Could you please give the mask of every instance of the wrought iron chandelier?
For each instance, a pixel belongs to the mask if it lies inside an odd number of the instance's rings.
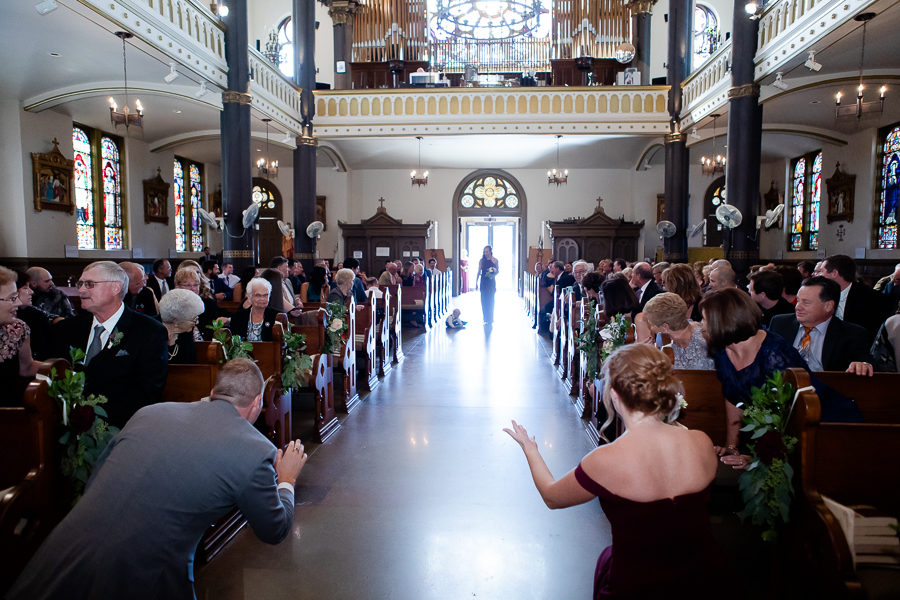
[[[723,151],[722,155],[717,153],[713,157],[702,156],[701,160],[702,174],[709,176],[715,176],[725,172],[726,160],[726,156]],[[715,153],[716,139],[716,130],[717,118],[721,115],[717,114],[713,114],[713,150]]]
[[[552,185],[554,184],[558,187],[559,185],[567,183],[568,169],[560,170],[559,151],[559,141],[562,135],[556,135],[556,167],[547,171],[548,181],[548,185]]]
[[[136,99],[135,104],[136,110],[132,112],[129,106],[127,75],[126,44],[126,40],[132,38],[133,34],[123,31],[119,31],[114,34],[122,40],[123,56],[124,88],[125,104],[120,110],[114,98],[111,95],[108,100],[110,105],[109,109],[111,122],[114,128],[120,125],[125,125],[127,131],[132,126],[142,128],[143,111],[143,107],[139,99]]]
[[[269,124],[271,121],[270,117],[261,119],[266,123],[266,157],[260,157],[257,161],[256,165],[258,170],[258,176],[268,179],[273,178],[277,178],[278,170],[278,160],[273,161],[266,158],[270,156],[269,151]]]
[[[266,45],[263,53],[265,57],[277,67],[279,66],[282,61],[281,52],[282,46],[278,41],[278,35],[277,31],[273,29],[269,33]]]
[[[421,145],[423,138],[422,136],[416,136],[418,143],[418,168],[410,172],[411,185],[418,186],[423,186],[427,185],[429,172],[427,170],[423,171],[421,164]]]
[[[886,86],[882,85],[879,91],[881,96],[876,100],[864,101],[863,90],[863,66],[865,51],[866,29],[868,22],[877,15],[873,12],[867,12],[855,16],[853,20],[863,23],[863,29],[859,65],[859,83],[857,89],[857,94],[854,104],[841,105],[842,92],[838,91],[835,97],[835,118],[849,117],[859,119],[865,114],[883,114]]]

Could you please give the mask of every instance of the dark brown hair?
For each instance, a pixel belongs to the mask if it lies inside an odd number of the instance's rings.
[[[733,288],[727,288],[708,292],[699,305],[702,312],[707,336],[707,343],[710,354],[714,354],[732,344],[744,341],[756,334],[761,329],[762,317],[761,310],[746,292]]]

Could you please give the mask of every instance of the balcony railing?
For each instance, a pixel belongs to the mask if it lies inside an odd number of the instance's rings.
[[[698,121],[723,105],[727,100],[727,91],[730,85],[731,41],[729,40],[721,45],[698,70],[691,74],[683,83],[683,98],[682,123],[686,126]]]
[[[318,135],[333,137],[366,137],[376,135],[395,135],[399,136],[434,133],[452,134],[467,133],[615,133],[658,134],[666,132],[668,120],[666,109],[667,86],[649,86],[645,87],[538,88],[452,88],[442,89],[316,91],[316,128]]]
[[[289,128],[295,132],[299,132],[300,98],[299,90],[291,80],[285,77],[276,66],[257,50],[249,48],[249,62],[253,78],[250,89],[253,106],[268,115],[274,120]]]

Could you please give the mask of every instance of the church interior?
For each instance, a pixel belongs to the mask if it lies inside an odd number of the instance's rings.
[[[561,476],[599,443],[597,415],[588,418],[584,361],[578,367],[578,322],[562,296],[552,298],[550,336],[535,335],[545,302],[534,263],[614,260],[678,263],[728,259],[742,276],[754,265],[790,266],[848,255],[867,286],[900,270],[897,232],[900,215],[900,1],[891,0],[246,0],[23,0],[0,2],[0,136],[4,141],[0,266],[48,268],[59,286],[70,286],[93,261],[133,261],[149,272],[155,261],[216,260],[239,271],[284,255],[311,269],[322,260],[336,272],[351,257],[369,277],[379,278],[387,261],[435,258],[446,277],[429,281],[423,322],[384,325],[385,347],[394,353],[393,375],[377,374],[359,406],[346,406],[339,433],[310,444],[310,460],[297,484],[294,526],[286,542],[269,547],[245,528],[195,574],[198,598],[588,598],[596,555],[613,540],[610,528],[596,502],[566,511],[547,511],[532,488],[527,469],[502,430],[514,418],[533,426],[551,471]],[[737,521],[715,515],[717,541],[742,565],[730,595],[767,598],[807,589],[809,575],[831,572],[821,597],[897,597],[900,559],[876,574],[857,572],[843,545],[840,565],[818,548],[750,544]],[[488,244],[499,261],[496,322],[481,332],[475,268]],[[818,557],[795,579],[775,564],[799,554]],[[878,373],[870,389],[896,402],[896,376]],[[385,309],[371,305],[371,356],[375,358]],[[445,334],[443,319],[456,307],[470,323],[467,330]],[[887,446],[898,453],[900,421],[885,421]],[[894,518],[900,514],[900,489],[883,490]]]

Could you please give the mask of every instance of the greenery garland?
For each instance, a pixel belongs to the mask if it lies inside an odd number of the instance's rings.
[[[304,334],[285,331],[284,340],[286,348],[282,369],[282,384],[285,390],[297,390],[308,385],[313,364],[312,357],[306,353],[306,338]]]
[[[224,363],[237,358],[251,358],[251,354],[253,347],[251,342],[247,342],[242,340],[241,336],[232,334],[228,331],[222,321],[217,319],[211,324],[206,327],[213,331],[213,339],[219,342],[223,347],[225,358]]]
[[[631,324],[623,314],[616,314],[611,319],[599,332],[599,336],[603,340],[600,350],[600,357],[601,361],[605,360],[620,347],[625,345],[627,332]]]
[[[85,355],[84,351],[78,348],[70,347],[70,358],[74,369],[66,369],[62,377],[57,379],[56,367],[51,370],[50,396],[60,401],[62,412],[62,426],[63,432],[58,441],[64,449],[60,467],[63,475],[72,481],[75,494],[73,504],[78,501],[83,494],[87,483],[100,456],[111,439],[120,430],[107,423],[108,416],[102,405],[108,402],[106,396],[93,394],[84,397],[85,373],[74,368],[83,368]]]
[[[761,538],[767,542],[777,539],[777,526],[788,522],[791,502],[794,491],[792,486],[793,470],[787,459],[797,443],[797,438],[785,434],[794,395],[794,386],[784,382],[783,373],[779,371],[769,376],[763,385],[752,389],[750,406],[745,408],[742,420],[744,424],[740,431],[751,433],[749,445],[753,460],[746,470],[740,475],[739,485],[745,505],[741,518],[749,518],[753,524],[765,528]]]
[[[575,337],[575,342],[577,350],[585,353],[586,359],[585,375],[589,381],[593,381],[597,376],[599,368],[599,342],[600,338],[597,326],[597,321],[595,311],[595,301],[589,301],[585,310],[588,312],[589,316],[584,326],[584,330]]]
[[[322,354],[330,354],[339,348],[349,328],[349,322],[347,318],[347,308],[343,303],[337,302],[328,302],[325,307],[326,317],[325,339],[322,350]]]

